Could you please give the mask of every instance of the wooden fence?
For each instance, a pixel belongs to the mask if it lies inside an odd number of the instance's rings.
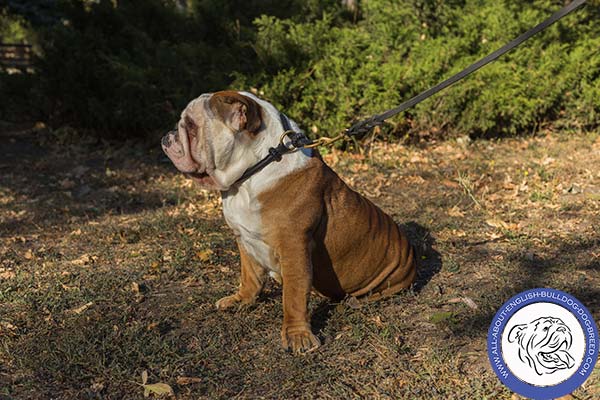
[[[14,69],[20,70],[24,72],[32,68],[32,58],[33,54],[31,45],[23,44],[18,44],[0,43],[0,66],[7,70]]]

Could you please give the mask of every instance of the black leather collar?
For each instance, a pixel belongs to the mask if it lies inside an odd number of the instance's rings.
[[[297,132],[292,129],[289,118],[283,113],[279,113],[280,120],[284,131],[283,134],[291,140],[287,145],[282,140],[277,147],[272,147],[268,149],[268,154],[256,164],[246,170],[240,178],[234,183],[236,184],[242,182],[258,172],[271,163],[275,161],[281,161],[283,155],[296,150],[312,143],[312,140],[307,137],[301,132]]]

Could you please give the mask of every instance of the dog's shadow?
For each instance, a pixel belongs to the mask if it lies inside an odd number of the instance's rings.
[[[418,295],[428,284],[431,280],[442,268],[442,258],[440,253],[434,249],[435,240],[431,235],[429,230],[416,222],[412,221],[398,226],[406,234],[414,248],[417,266],[417,276],[411,290]],[[323,300],[316,307],[312,313],[311,323],[314,332],[319,332],[324,329],[335,308],[340,302]]]
[[[407,235],[415,250],[415,254],[417,265],[417,276],[412,290],[416,293],[420,293],[421,291],[442,268],[443,264],[441,254],[435,250],[435,240],[431,235],[429,230],[416,222],[412,221],[407,223],[399,225],[400,229]]]

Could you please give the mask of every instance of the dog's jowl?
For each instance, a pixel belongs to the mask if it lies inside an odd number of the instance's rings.
[[[309,350],[319,345],[319,340],[311,331],[307,307],[308,297],[312,289],[330,298],[339,299],[349,296],[375,298],[390,295],[410,286],[416,273],[413,249],[405,236],[390,217],[368,200],[349,188],[322,160],[317,151],[303,149],[284,155],[281,161],[271,164],[242,182],[237,182],[244,172],[264,157],[270,147],[276,147],[284,130],[278,111],[269,103],[245,92],[226,91],[202,95],[191,102],[182,113],[176,130],[169,133],[162,140],[162,148],[176,167],[205,188],[221,190],[224,216],[236,237],[241,259],[241,283],[236,293],[221,299],[215,304],[219,310],[240,303],[253,303],[260,292],[268,275],[283,284],[283,300],[284,318],[282,329],[283,346],[296,352]],[[292,128],[300,130],[292,121]]]

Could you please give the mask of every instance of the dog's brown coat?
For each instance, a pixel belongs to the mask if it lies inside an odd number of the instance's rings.
[[[349,188],[318,156],[313,156],[306,168],[287,176],[276,186],[258,197],[261,204],[264,239],[273,250],[276,260],[280,267],[283,287],[284,318],[282,336],[285,347],[291,347],[295,350],[307,347],[308,343],[315,345],[319,342],[311,333],[307,307],[308,297],[312,287],[325,296],[338,300],[348,295],[373,299],[393,294],[409,286],[414,280],[416,271],[413,248],[392,219],[367,199]],[[263,281],[253,261],[244,251],[243,246],[239,246],[242,254],[242,275],[240,288],[237,294],[242,302],[251,302],[260,290],[258,283]]]

